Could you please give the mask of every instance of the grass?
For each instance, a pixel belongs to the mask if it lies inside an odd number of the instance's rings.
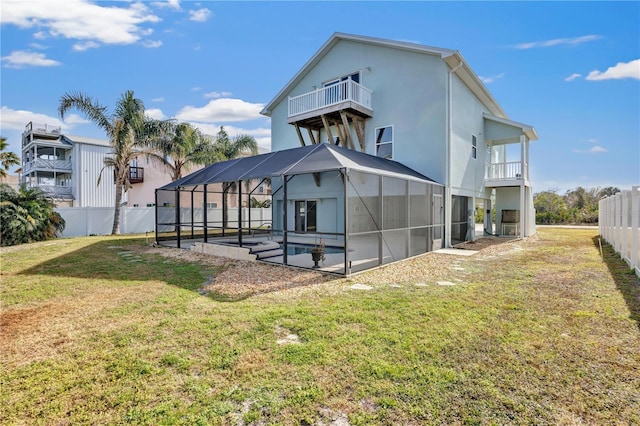
[[[429,282],[426,288],[403,282],[401,288],[378,285],[370,292],[349,290],[348,280],[228,302],[200,295],[197,290],[218,269],[141,252],[145,238],[97,237],[58,240],[3,249],[1,262],[1,338],[3,367],[0,376],[1,424],[327,424],[341,417],[353,425],[387,424],[640,424],[640,289],[638,280],[607,244],[601,258],[595,230],[545,229],[528,241],[516,243],[518,249],[493,258],[466,257],[457,262],[464,270],[461,284],[448,288]],[[299,343],[280,345],[277,340],[289,334],[298,335]]]

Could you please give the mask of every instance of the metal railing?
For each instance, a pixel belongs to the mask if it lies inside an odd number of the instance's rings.
[[[61,134],[61,126],[54,126],[46,124],[30,122],[25,126],[25,132],[31,132],[43,134]]]
[[[24,164],[23,169],[23,173],[27,173],[35,169],[41,170],[54,171],[65,171],[72,172],[72,167],[71,160],[58,160],[39,159],[31,161]]]
[[[38,188],[42,190],[47,196],[54,196],[52,197],[67,195],[72,195],[72,189],[70,186],[54,185],[32,184],[26,186],[29,188]]]
[[[370,109],[371,109],[371,90],[352,80],[346,80],[335,84],[318,89],[308,93],[293,97],[289,97],[288,104],[288,117],[290,117],[319,109],[346,101],[351,101]]]

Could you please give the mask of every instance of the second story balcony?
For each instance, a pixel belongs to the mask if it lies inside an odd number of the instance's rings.
[[[372,104],[371,102],[372,94],[371,90],[352,80],[348,79],[312,91],[304,94],[288,98],[288,121],[290,124],[295,123],[299,123],[304,126],[306,122],[316,122],[321,126],[321,116],[346,111],[363,118],[369,118],[373,116]]]
[[[68,173],[72,172],[72,164],[70,160],[63,160],[43,159],[39,158],[39,159],[31,161],[25,163],[23,167],[23,173],[28,173],[35,170],[43,171],[56,172],[63,172]]]
[[[131,184],[140,183],[144,182],[144,168],[140,167],[130,167],[129,172],[129,180]]]
[[[490,187],[501,186],[511,186],[515,184],[519,184],[521,180],[525,185],[528,181],[528,164],[524,161],[511,161],[509,162],[492,163],[486,165],[485,174],[485,184]]]

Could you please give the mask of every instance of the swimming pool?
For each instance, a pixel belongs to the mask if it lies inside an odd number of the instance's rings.
[[[288,244],[287,247],[287,255],[294,255],[310,253],[314,246],[312,245]],[[325,254],[340,253],[344,253],[344,249],[337,247],[325,246]]]

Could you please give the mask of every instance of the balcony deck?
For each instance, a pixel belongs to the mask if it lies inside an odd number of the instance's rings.
[[[484,181],[486,187],[496,187],[519,186],[523,184],[529,187],[528,168],[527,162],[517,161],[510,162],[492,163],[487,165],[485,169],[485,177]]]
[[[40,159],[36,159],[38,160],[31,161],[24,164],[23,169],[24,174],[28,173],[34,170],[44,171],[59,172],[65,172],[72,173],[72,164],[70,160],[58,160]]]
[[[300,127],[313,128],[319,128],[323,126],[322,115],[328,116],[336,120],[340,120],[340,112],[344,111],[362,118],[369,118],[373,116],[373,111],[371,107],[371,90],[351,80],[345,80],[333,85],[325,87],[294,97],[290,97],[288,103],[288,124],[297,123]]]

